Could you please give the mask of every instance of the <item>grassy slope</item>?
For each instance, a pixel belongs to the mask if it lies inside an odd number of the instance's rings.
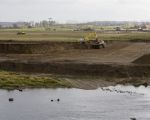
[[[41,76],[35,75],[37,76],[33,75],[27,75],[19,73],[9,72],[4,71],[0,71],[0,89],[10,89],[27,88],[51,88],[64,87],[68,87],[66,88],[72,87],[72,85],[66,81],[62,79],[60,79],[56,77],[51,75],[46,77],[44,75],[43,77]]]

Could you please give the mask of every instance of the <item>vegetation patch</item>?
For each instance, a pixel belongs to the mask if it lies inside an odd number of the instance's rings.
[[[9,89],[7,90],[14,89],[18,89],[22,88],[20,89],[27,88],[58,88],[56,87],[69,88],[73,86],[68,82],[66,80],[60,79],[55,76],[50,75],[48,76],[31,75],[27,75],[25,74],[12,72],[0,71],[0,89]]]
[[[42,31],[30,30],[30,31],[28,30],[20,29],[19,32],[11,29],[12,30],[5,31],[7,30],[0,30],[0,40],[7,40],[24,41],[56,41],[71,42],[75,42],[79,41],[80,38],[84,38],[88,33],[92,33],[88,31],[54,31],[46,31],[40,30]],[[118,32],[114,31],[110,32],[106,31],[107,32],[99,32],[98,30],[97,35],[99,39],[108,40],[116,40],[120,41],[125,40],[132,40],[130,41],[138,40],[145,41],[150,40],[150,36],[149,32],[137,32],[139,31],[133,32],[123,32],[125,31]],[[18,33],[26,33],[23,35],[18,35]]]

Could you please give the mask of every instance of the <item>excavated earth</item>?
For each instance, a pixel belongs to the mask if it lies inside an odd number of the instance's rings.
[[[150,42],[140,42],[142,41],[135,42],[127,41],[122,42],[112,41],[107,42],[106,48],[96,49],[91,49],[88,44],[82,44],[75,42],[42,42],[36,41],[32,42],[18,41],[0,41],[0,69],[5,70],[22,72],[31,73],[46,73],[63,75],[86,76],[98,76],[102,78],[119,78],[117,79],[127,78],[126,80],[132,79],[132,83],[134,78],[143,79],[147,79],[148,85],[150,82],[148,79],[150,76],[150,48]]]

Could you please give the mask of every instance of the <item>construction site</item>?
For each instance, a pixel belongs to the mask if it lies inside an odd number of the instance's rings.
[[[66,75],[83,76],[97,76],[102,78],[106,78],[110,77],[111,79],[116,78],[116,79],[125,78],[129,80],[133,78],[139,78],[141,79],[150,77],[150,60],[149,62],[150,54],[150,44],[147,40],[147,42],[138,41],[140,42],[128,41],[121,41],[123,42],[115,41],[106,41],[105,40],[106,44],[105,48],[93,49],[95,48],[89,48],[88,44],[82,44],[79,42],[53,42],[43,41],[45,42],[39,41],[30,42],[24,41],[0,41],[0,69],[10,71],[30,73],[37,73]],[[150,83],[148,79],[146,79],[146,82]]]

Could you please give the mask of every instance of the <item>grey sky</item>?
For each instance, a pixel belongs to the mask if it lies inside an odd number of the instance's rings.
[[[0,0],[0,21],[30,21],[34,20],[35,21],[39,21],[51,17],[58,21],[62,21],[62,22],[70,20],[83,22],[84,21],[93,21],[98,20],[96,21],[111,20],[132,20],[132,21],[136,20],[141,21],[141,20],[150,21],[150,0]]]

